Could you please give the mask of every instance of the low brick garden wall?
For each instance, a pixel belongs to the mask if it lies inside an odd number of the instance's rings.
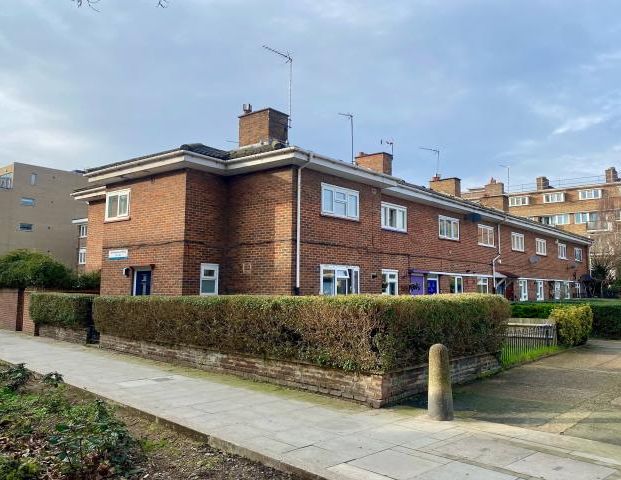
[[[52,338],[57,340],[80,344],[86,344],[89,340],[89,328],[80,328],[72,329],[43,324],[38,327],[38,336]]]
[[[0,289],[0,328],[13,331],[20,331],[22,328],[23,301],[24,295],[23,290],[13,289]]]
[[[224,353],[181,346],[165,346],[149,342],[129,340],[114,336],[102,334],[99,345],[103,348],[154,360],[174,362],[208,371],[231,374],[245,378],[262,381],[355,401],[377,408],[398,402],[427,390],[427,365],[421,365],[383,374],[361,373],[325,368],[308,363],[266,359],[238,354]],[[463,383],[474,379],[483,374],[497,371],[501,368],[497,356],[489,354],[479,354],[470,356],[452,359],[451,364],[453,383]]]

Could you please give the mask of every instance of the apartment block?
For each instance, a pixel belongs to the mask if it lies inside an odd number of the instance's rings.
[[[77,237],[78,227],[71,221],[77,218],[86,218],[88,208],[82,203],[73,201],[71,194],[74,190],[87,185],[87,179],[79,172],[72,172],[21,163],[13,163],[0,168],[0,255],[19,248],[32,249],[47,253],[74,269],[78,262],[78,242]]]
[[[355,165],[288,144],[286,115],[273,109],[247,110],[239,118],[240,147],[228,152],[201,144],[184,144],[178,148],[94,168],[85,173],[90,185],[73,193],[76,200],[88,203],[85,270],[102,269],[101,294],[213,295],[238,293],[300,295],[337,295],[361,293],[418,295],[457,292],[497,292],[513,299],[531,300],[584,295],[590,239],[461,198],[460,179],[433,177],[428,189],[392,176],[393,157],[386,152],[358,154]]]

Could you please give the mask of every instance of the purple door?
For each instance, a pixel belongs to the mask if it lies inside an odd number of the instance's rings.
[[[414,274],[410,274],[410,282],[409,291],[411,295],[420,295],[424,294],[424,279],[423,275]]]

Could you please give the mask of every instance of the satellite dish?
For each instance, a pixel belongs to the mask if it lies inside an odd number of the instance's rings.
[[[538,255],[534,255],[529,258],[529,262],[532,264],[536,264],[540,261],[541,257],[537,256]]]

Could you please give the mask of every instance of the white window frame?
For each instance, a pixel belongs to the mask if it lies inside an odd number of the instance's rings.
[[[519,295],[519,300],[522,301],[528,301],[528,280],[524,279],[519,279],[518,281]]]
[[[319,295],[344,295],[337,292],[337,280],[346,278],[349,279],[349,285],[351,290],[353,290],[351,294],[360,294],[360,268],[357,266],[337,265],[331,264],[322,264],[320,267],[319,290]],[[324,271],[334,271],[334,279],[332,292],[328,293],[323,292],[323,285]],[[347,271],[346,275],[339,274],[339,271]],[[352,276],[356,277],[354,283]],[[345,293],[346,296],[351,293]]]
[[[459,241],[460,235],[460,224],[459,219],[442,215],[438,215],[438,235],[440,239],[444,239],[448,240]],[[445,232],[446,233],[442,234],[442,224],[445,223]],[[446,226],[450,226],[450,236],[446,227]],[[456,232],[454,231],[456,227]]]
[[[579,193],[579,200],[586,200],[601,199],[602,197],[602,189],[588,189],[584,190],[580,190]]]
[[[512,251],[524,252],[525,250],[525,235],[517,232],[511,232],[511,245]],[[519,240],[521,244],[521,248],[516,248],[520,246],[515,244],[517,240]]]
[[[541,223],[549,225],[569,225],[571,222],[570,215],[566,213],[562,213],[564,214],[547,215],[541,216]],[[562,218],[565,221],[558,221]],[[548,221],[544,221],[544,219],[549,219]]]
[[[399,274],[398,270],[388,269],[382,269],[382,295],[399,295],[399,289],[398,280]],[[390,293],[390,289],[389,287],[391,284],[394,285],[394,294]],[[386,285],[386,288],[383,287]]]
[[[554,298],[555,300],[559,300],[561,297],[561,282],[559,281],[555,281],[554,284]]]
[[[529,205],[529,197],[527,196],[513,196],[509,197],[509,207],[525,206]]]
[[[451,277],[451,281],[453,285],[453,290],[455,290],[451,293],[458,294],[462,293],[464,292],[464,288],[463,277],[460,275],[456,275]]]
[[[571,282],[567,281],[566,280],[563,284],[565,292],[565,299],[571,299]]]
[[[478,223],[477,234],[478,245],[488,247],[495,247],[495,231],[494,227],[491,227],[487,225],[479,224]],[[484,241],[481,241],[481,237],[483,237]],[[491,242],[489,241],[491,235]],[[482,236],[482,232],[486,232],[483,234]],[[486,238],[487,241],[485,241],[485,236]]]
[[[130,214],[131,189],[124,189],[122,190],[117,190],[106,193],[105,214],[105,220],[116,220],[129,218]],[[120,201],[117,200],[117,215],[113,216],[109,216],[109,204],[110,198],[115,196],[120,197],[127,195],[127,210],[124,214],[119,214]]]
[[[544,290],[544,281],[542,280],[537,280],[535,281],[536,287],[536,300],[538,301],[542,301],[545,299]]]
[[[582,248],[576,247],[574,247],[574,258],[576,262],[582,262],[583,260],[583,252]]]
[[[88,225],[86,224],[79,224],[78,227],[79,238],[87,238],[88,230]]]
[[[598,212],[576,212],[574,215],[574,220],[575,224],[587,224],[587,223],[596,221],[600,218]],[[595,216],[596,218],[594,219],[591,217]]]
[[[567,245],[563,243],[558,243],[558,258],[561,259],[566,260],[567,258]]]
[[[78,265],[84,265],[86,264],[86,260],[87,250],[85,247],[81,247],[78,251]]]
[[[200,271],[199,288],[199,295],[204,296],[214,296],[219,294],[219,264],[209,263],[201,263]],[[215,282],[214,286],[216,290],[213,292],[203,292],[202,284],[203,280],[214,280]],[[205,276],[205,270],[213,270],[215,273],[211,276]]]
[[[33,173],[30,174],[29,184],[32,186],[36,186],[38,182],[38,174],[33,172]]]
[[[535,242],[536,246],[536,254],[542,256],[547,256],[547,241],[546,239],[536,238]]]
[[[565,193],[563,192],[553,192],[549,193],[544,193],[543,196],[543,203],[561,203],[565,201]]]
[[[477,280],[477,292],[481,293],[485,293],[488,294],[489,292],[489,278],[487,277],[478,277]],[[486,291],[481,291],[480,287],[485,287],[484,290]]]
[[[351,220],[359,220],[360,209],[359,200],[359,191],[324,183],[321,183],[321,211],[322,215]],[[337,201],[335,197],[337,193],[345,195],[345,215],[343,215],[336,213],[334,207],[335,203],[343,203],[343,201]],[[324,201],[324,192],[328,191],[332,193],[332,210],[328,209]],[[355,215],[351,212],[352,208],[350,202],[351,197],[355,197]]]
[[[20,206],[30,207],[34,207],[36,205],[36,201],[34,198],[30,197],[21,197],[20,200]]]
[[[407,207],[402,206],[386,202],[381,202],[381,225],[382,229],[401,232],[407,232]],[[397,226],[392,226],[388,224],[390,210],[395,210],[395,218],[397,222]],[[400,214],[403,219],[403,226],[399,228],[398,221]]]
[[[576,294],[576,298],[581,298],[581,285],[579,281],[575,282]]]

